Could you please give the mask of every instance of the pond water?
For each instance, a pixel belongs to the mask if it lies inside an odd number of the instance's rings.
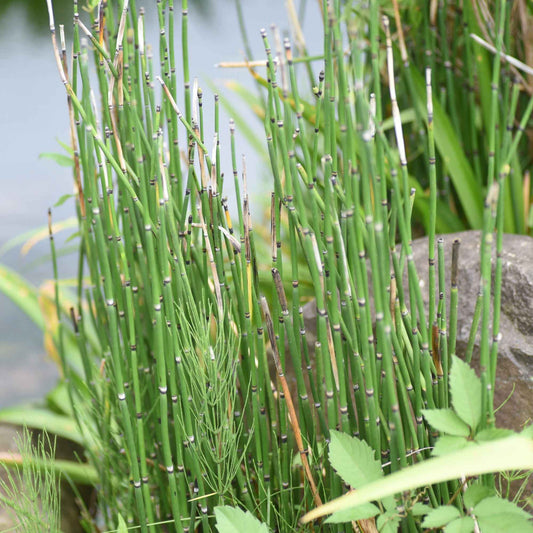
[[[72,192],[71,170],[39,156],[42,152],[62,152],[58,140],[68,142],[68,121],[64,89],[59,80],[51,46],[44,0],[0,0],[0,75],[1,83],[0,138],[1,169],[0,222],[0,249],[15,236],[47,224],[47,210],[64,194]],[[56,367],[45,355],[41,331],[12,303],[0,292],[0,408],[40,398],[56,384],[58,373]],[[197,76],[204,91],[204,108],[209,109],[211,92],[206,80],[236,79],[251,86],[248,73],[244,70],[220,70],[213,66],[220,61],[243,59],[242,47],[234,0],[189,0],[191,76]],[[289,30],[283,0],[243,0],[242,4],[254,57],[263,59],[264,53],[259,33],[260,28],[276,24],[283,34]],[[48,244],[47,239],[22,257],[19,246],[0,254],[0,262],[20,273],[34,284],[39,285],[52,276]],[[258,157],[244,139],[239,138],[238,151],[246,154],[252,196],[271,187],[269,183],[260,184],[269,175]],[[309,0],[306,7],[304,29],[306,35],[321,36],[318,2]],[[157,46],[155,2],[151,0],[137,1],[137,6],[145,4],[147,19],[148,40]],[[55,1],[56,25],[63,22],[68,28],[71,18],[71,0]],[[75,254],[60,259],[60,277],[72,277],[75,272]],[[72,201],[54,209],[54,221],[66,219],[74,214]],[[321,48],[321,37],[307,42],[312,53]],[[261,125],[250,116],[259,136],[263,137]],[[230,175],[230,167],[225,163],[226,175]],[[226,125],[229,118],[223,116]]]

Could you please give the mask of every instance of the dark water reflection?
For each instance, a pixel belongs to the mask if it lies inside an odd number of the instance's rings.
[[[10,10],[16,8],[20,13],[20,20],[26,30],[33,33],[46,34],[48,31],[48,13],[46,0],[2,0],[0,3],[0,26]],[[53,3],[55,13],[58,20],[67,20],[72,18],[72,0],[54,0]]]
[[[2,25],[2,21],[10,10],[15,8],[21,12],[21,21],[27,31],[43,34],[48,34],[48,13],[46,0],[0,0],[0,28]],[[72,20],[73,8],[73,4],[72,0],[53,0],[54,13],[56,20],[64,22],[67,30],[69,26],[66,21]],[[191,13],[196,13],[203,17],[210,18],[212,11],[211,9],[215,0],[191,0],[188,7]],[[82,9],[87,4],[87,0],[79,0],[79,9]],[[221,0],[224,2],[229,3],[229,0]]]

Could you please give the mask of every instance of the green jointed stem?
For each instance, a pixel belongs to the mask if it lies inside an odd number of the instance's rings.
[[[158,1],[160,77],[156,76],[144,42],[144,16],[131,1],[108,5],[96,31],[76,22],[72,79],[66,76],[66,52],[55,53],[71,107],[73,143],[79,150],[78,194],[82,248],[79,265],[78,312],[73,314],[83,366],[78,382],[89,381],[95,391],[76,392],[71,401],[96,404],[83,412],[105,453],[90,452],[102,475],[115,467],[117,475],[101,482],[103,517],[110,529],[118,512],[146,531],[166,516],[173,517],[175,530],[213,529],[213,506],[227,503],[241,505],[276,529],[295,529],[300,513],[320,499],[341,495],[345,489],[323,451],[334,427],[361,437],[391,462],[386,471],[398,469],[414,461],[407,452],[434,444],[421,409],[448,406],[449,355],[455,353],[458,309],[457,258],[453,260],[449,328],[447,323],[443,244],[439,242],[436,272],[435,238],[444,202],[438,200],[438,183],[442,184],[458,144],[443,154],[443,131],[452,123],[470,150],[477,148],[472,92],[453,98],[461,84],[452,77],[452,64],[440,65],[434,47],[451,22],[442,7],[434,20],[426,9],[423,18],[436,86],[446,83],[445,107],[433,110],[432,81],[426,76],[427,129],[423,127],[419,76],[399,32],[403,83],[395,86],[392,38],[385,21],[390,98],[384,99],[378,1],[360,9],[368,28],[339,0],[324,2],[323,70],[314,89],[303,87],[298,64],[305,61],[308,75],[313,71],[300,41],[295,46],[274,36],[274,53],[263,30],[267,76],[255,72],[258,89],[265,95],[263,115],[272,177],[271,233],[263,243],[263,231],[252,228],[245,162],[238,169],[235,126],[230,122],[230,151],[237,219],[231,220],[232,203],[223,198],[223,122],[215,95],[213,152],[202,90],[190,86],[187,0],[182,0],[181,39],[184,92],[180,98],[175,67],[173,1]],[[499,144],[494,117],[492,172],[498,168],[500,193],[491,188],[485,214],[482,276],[483,283],[466,358],[470,360],[479,319],[483,321],[481,346],[484,390],[483,408],[488,424],[492,424],[492,400],[498,339],[501,257],[497,256],[492,345],[489,338],[490,284],[490,236],[497,227],[497,250],[501,255],[505,183],[516,163],[521,133],[505,132]],[[413,219],[418,216],[429,233],[429,314],[425,309],[411,242]],[[495,80],[504,91],[502,115],[511,125],[520,95],[497,75]],[[297,409],[291,413],[289,393],[280,390],[281,378],[269,372],[275,344],[283,372],[294,376],[290,397]],[[448,488],[441,484],[428,492],[433,507],[449,501]],[[264,295],[275,319],[267,336],[261,308]],[[462,45],[447,39],[442,48],[449,62]],[[311,327],[302,308],[313,297],[316,316]],[[302,467],[293,461],[295,444],[303,445]],[[80,30],[88,36],[93,53],[80,45]],[[311,464],[312,475],[302,478],[304,454]],[[520,122],[523,129],[533,108],[531,99]],[[405,108],[408,97],[417,99],[415,112]],[[92,286],[82,289],[85,267]],[[89,55],[96,61],[96,77],[89,68]],[[404,524],[415,528],[415,518],[409,515]],[[514,181],[509,197],[520,197]],[[450,220],[456,217],[452,207],[444,207]],[[382,119],[391,102],[392,118]],[[437,167],[437,150],[443,160]]]

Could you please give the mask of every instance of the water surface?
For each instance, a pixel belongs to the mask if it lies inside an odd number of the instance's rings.
[[[47,210],[63,195],[73,191],[71,169],[59,166],[49,159],[39,158],[40,153],[61,151],[58,140],[68,142],[68,119],[64,89],[59,80],[51,46],[44,0],[25,1],[0,0],[0,77],[1,81],[0,140],[2,164],[0,174],[0,247],[17,235],[46,224]],[[26,401],[39,399],[56,384],[58,374],[54,365],[45,355],[41,332],[19,309],[0,293],[0,408]],[[234,2],[230,0],[206,0],[202,2],[189,1],[191,75],[199,77],[204,93],[205,109],[209,110],[212,94],[205,80],[237,79],[251,87],[248,73],[243,70],[222,71],[213,67],[220,61],[242,59],[243,55]],[[285,35],[288,29],[283,0],[246,0],[242,2],[254,57],[263,59],[264,55],[259,29],[275,23]],[[18,271],[38,286],[52,276],[51,262],[47,259],[48,244],[46,240],[23,257],[16,248],[0,256],[0,262]],[[238,151],[247,153],[249,180],[253,187],[252,194],[270,190],[268,171],[244,139],[238,140]],[[147,38],[157,47],[158,42],[154,1],[137,2],[137,6],[146,5]],[[306,17],[307,34],[319,35],[319,14],[316,2],[308,2]],[[56,24],[64,23],[68,29],[71,18],[71,2],[55,0]],[[72,277],[75,273],[75,254],[60,260],[60,277]],[[73,202],[68,202],[54,210],[54,220],[66,219],[74,214]],[[232,175],[227,156],[224,161],[226,175]],[[320,39],[315,39],[310,45],[321,49]],[[257,136],[263,137],[261,125],[256,124]],[[223,124],[228,124],[228,115],[222,117]],[[251,124],[255,122],[249,113]]]

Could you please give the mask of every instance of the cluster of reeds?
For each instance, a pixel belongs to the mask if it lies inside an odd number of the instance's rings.
[[[399,105],[421,107],[422,81],[419,72],[423,64],[432,69],[434,79],[433,86],[438,89],[435,96],[435,112],[440,135],[436,137],[437,145],[442,156],[437,171],[439,206],[438,231],[447,232],[469,227],[482,228],[483,202],[486,191],[498,177],[500,171],[504,171],[506,214],[503,220],[504,231],[510,233],[527,233],[531,231],[530,142],[519,135],[514,138],[505,132],[526,126],[530,117],[532,68],[511,56],[530,57],[530,40],[527,36],[530,15],[523,0],[508,3],[480,0],[461,3],[432,0],[426,9],[407,9],[402,16],[407,30],[404,40],[397,8],[395,14],[401,59],[406,69],[404,78],[411,103],[402,97]],[[420,158],[415,152],[410,160],[410,169],[414,176],[421,175],[427,150],[422,145]],[[415,179],[421,190],[428,186],[427,178]],[[415,116],[412,130],[420,128]],[[509,148],[512,141],[521,148]],[[417,137],[413,130],[413,141]]]
[[[220,146],[219,98],[214,97],[214,125],[203,120],[204,93],[191,81],[188,57],[187,2],[157,1],[160,27],[159,62],[157,69],[145,43],[143,12],[134,1],[98,2],[91,11],[92,25],[85,25],[74,2],[73,54],[68,57],[61,27],[57,38],[50,2],[51,30],[58,67],[68,96],[80,237],[78,301],[65,317],[57,291],[60,328],[57,336],[73,412],[86,440],[87,456],[98,472],[99,520],[111,530],[120,517],[143,530],[210,531],[215,505],[240,505],[278,531],[293,531],[305,511],[346,491],[328,460],[325,447],[333,428],[365,440],[385,465],[383,470],[391,473],[429,456],[435,436],[421,414],[423,409],[449,407],[448,370],[455,347],[458,287],[445,288],[443,246],[435,246],[438,185],[431,69],[426,70],[425,84],[409,67],[402,44],[402,81],[418,103],[412,112],[422,131],[425,164],[416,168],[427,177],[430,192],[420,200],[429,218],[429,308],[426,312],[411,248],[411,218],[424,191],[414,189],[396,91],[395,53],[389,22],[373,0],[361,15],[337,0],[324,2],[324,56],[318,77],[304,56],[299,57],[314,86],[304,90],[288,39],[273,52],[265,31],[266,71],[253,73],[265,90],[264,125],[273,181],[269,243],[252,226],[245,165],[238,163],[234,123],[230,123],[231,146]],[[491,248],[501,249],[505,185],[521,131],[499,131],[494,117],[489,133],[500,155],[491,159],[485,207],[465,203],[465,217],[476,213],[483,226],[482,273],[480,300],[483,428],[494,424],[492,395],[495,383],[501,262],[497,259],[493,306],[491,302]],[[432,505],[446,504],[457,484],[430,486],[423,497]],[[301,306],[310,300],[316,303],[316,330],[310,343]],[[231,151],[233,180],[229,184],[221,167],[221,150]],[[177,72],[176,10],[181,10],[181,72]],[[512,125],[518,93],[515,85],[506,117]],[[401,517],[406,528],[416,529],[416,519],[407,509]],[[231,213],[224,193],[236,197],[237,213]],[[506,1],[500,1],[499,29],[504,27]],[[383,60],[390,94],[382,94]]]

